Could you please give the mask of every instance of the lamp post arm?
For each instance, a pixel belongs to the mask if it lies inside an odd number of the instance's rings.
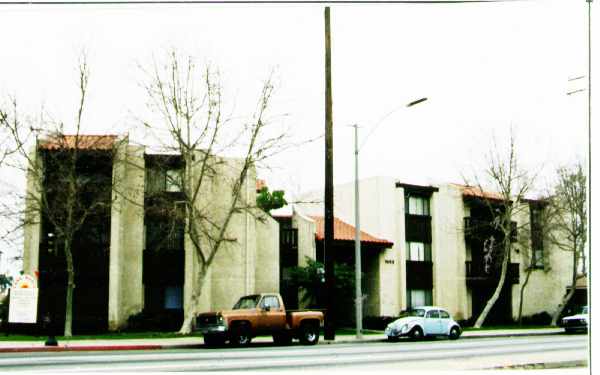
[[[422,98],[418,99],[411,102],[405,105],[400,106],[395,108],[386,114],[382,117],[380,119],[373,127],[372,129],[363,140],[360,145],[356,148],[356,152],[358,153],[362,148],[368,139],[376,130],[381,124],[386,119],[391,115],[396,112],[400,109],[405,107],[408,108],[428,100],[427,96]]]

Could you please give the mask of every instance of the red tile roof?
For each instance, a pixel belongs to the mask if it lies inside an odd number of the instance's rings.
[[[354,241],[356,231],[355,227],[337,218],[334,218],[334,240],[350,241]],[[384,239],[377,238],[361,230],[361,243],[381,245],[385,247],[392,247],[393,243]],[[324,240],[324,218],[321,216],[310,216],[316,223],[316,227],[317,231],[316,236],[317,240]]]
[[[40,142],[39,147],[41,149],[49,150],[70,149],[74,149],[76,146],[76,141],[78,149],[95,150],[111,150],[114,146],[115,142],[119,136],[116,135],[60,135],[56,136],[52,136],[47,139]]]
[[[464,196],[489,199],[494,200],[504,200],[501,194],[495,192],[491,192],[483,191],[480,187],[464,185],[457,184],[453,184],[461,189]]]

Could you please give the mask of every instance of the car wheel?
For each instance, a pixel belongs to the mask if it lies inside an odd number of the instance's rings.
[[[235,327],[233,330],[230,341],[232,345],[237,346],[248,346],[251,341],[251,337],[250,330],[248,326],[244,324]]]
[[[290,345],[292,342],[292,336],[288,333],[276,333],[278,334],[273,334],[273,342],[277,345]]]
[[[417,326],[411,330],[409,336],[410,334],[411,339],[415,340],[419,340],[423,338],[423,330],[419,327]]]
[[[216,335],[204,335],[204,342],[206,346],[211,347],[217,347],[222,346],[225,342],[224,338]]]
[[[319,337],[319,329],[317,325],[309,323],[306,323],[301,326],[300,333],[300,342],[304,345],[313,345],[318,343]]]
[[[460,335],[460,331],[458,327],[454,326],[450,329],[449,336],[449,337],[451,340],[455,340],[458,339]]]

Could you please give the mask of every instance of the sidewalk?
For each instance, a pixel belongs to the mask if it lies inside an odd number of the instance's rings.
[[[44,345],[45,338],[35,341],[0,341],[0,353],[23,352],[81,351],[137,350],[152,350],[186,348],[197,348],[203,346],[203,339],[199,336],[192,337],[166,338],[129,339],[70,340],[60,340],[57,347],[48,347]],[[518,329],[496,330],[465,331],[460,339],[495,337],[535,336],[542,335],[554,335],[563,333],[562,328],[549,328],[545,329]],[[319,345],[362,342],[381,342],[386,341],[385,334],[365,334],[362,339],[358,341],[354,335],[337,335],[334,341],[325,340],[321,337]],[[253,343],[269,344],[273,341],[268,337],[264,336],[253,339]]]

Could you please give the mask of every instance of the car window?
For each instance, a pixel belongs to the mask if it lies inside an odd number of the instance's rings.
[[[426,318],[434,318],[436,319],[440,317],[439,312],[438,310],[431,310],[427,312]]]
[[[276,309],[280,308],[279,301],[276,296],[265,296],[262,301],[261,303],[261,307],[264,308],[268,307],[272,309]]]
[[[441,310],[439,311],[440,315],[440,318],[443,319],[450,319],[450,317],[449,313],[443,310]]]
[[[250,309],[255,308],[257,304],[260,297],[259,295],[253,295],[251,296],[247,296],[240,298],[240,300],[234,305],[233,309]]]
[[[584,314],[588,314],[588,306],[584,306],[582,309],[582,312],[580,313]]]

